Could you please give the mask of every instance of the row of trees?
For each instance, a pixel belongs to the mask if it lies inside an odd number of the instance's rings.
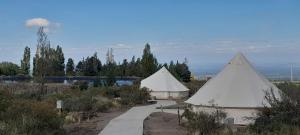
[[[191,72],[190,72],[186,62],[180,63],[177,61],[175,64],[172,60],[169,64],[159,64],[157,60],[151,51],[151,47],[148,43],[146,44],[141,58],[135,58],[135,56],[132,57],[131,61],[124,59],[122,63],[116,63],[113,59],[112,54],[108,55],[106,63],[102,63],[95,52],[94,55],[84,58],[75,64],[73,59],[71,58],[68,59],[65,66],[65,61],[64,54],[61,47],[52,48],[49,40],[45,32],[43,27],[40,27],[37,33],[37,48],[35,56],[33,58],[33,69],[32,75],[37,78],[42,78],[46,76],[101,76],[132,76],[147,77],[155,72],[163,66],[169,69],[172,74],[179,79],[186,82],[190,81]],[[7,75],[14,75],[19,74],[30,75],[30,48],[25,46],[23,58],[21,61],[21,67],[17,67],[20,69],[12,74],[8,73],[4,74],[0,72],[0,74]]]
[[[75,69],[75,74],[77,75],[90,76],[103,75],[107,76],[112,74],[115,76],[138,76],[145,77],[150,75],[156,71],[159,67],[160,66],[157,62],[156,58],[153,55],[150,50],[150,45],[146,44],[142,58],[143,59],[137,58],[136,60],[134,55],[129,63],[127,59],[122,60],[124,61],[123,62],[118,64],[116,63],[108,57],[106,63],[102,64],[98,57],[96,53],[93,56],[85,58],[78,62],[76,68],[71,67],[73,62],[70,58],[70,64],[69,62],[66,64],[70,66],[69,68],[67,65],[67,69],[71,69],[66,71],[72,74],[72,69]]]
[[[108,76],[131,76],[148,77],[159,69],[164,66],[169,69],[169,70],[173,75],[179,79],[180,79],[185,82],[189,82],[190,81],[191,73],[186,63],[187,62],[182,63],[176,62],[175,64],[172,60],[169,65],[168,63],[162,64],[158,64],[157,60],[153,54],[152,55],[151,49],[149,44],[146,44],[143,53],[142,58],[138,58],[136,59],[134,55],[131,60],[131,61],[124,59],[122,63],[118,64],[114,63],[116,62],[110,62],[112,61],[107,58],[107,62],[104,64],[100,63],[102,62],[98,59],[96,52],[93,56],[85,58],[78,62],[77,66],[74,69],[74,63],[72,59],[69,59],[67,65],[66,69],[67,75],[74,75],[91,76],[101,75]]]

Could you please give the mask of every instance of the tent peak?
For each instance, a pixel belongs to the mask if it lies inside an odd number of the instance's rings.
[[[245,56],[242,54],[244,53],[238,52],[231,60],[229,63],[230,64],[236,65],[240,65],[249,64],[249,62]]]
[[[166,67],[164,66],[162,67],[157,71],[168,72],[170,73]]]

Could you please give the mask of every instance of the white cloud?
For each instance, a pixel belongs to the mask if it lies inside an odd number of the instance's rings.
[[[37,26],[38,27],[48,27],[50,25],[50,21],[46,20],[48,19],[40,18],[32,18],[34,19],[30,19],[26,21],[25,26],[30,28],[33,27]]]
[[[61,24],[57,22],[51,22],[48,20],[44,18],[31,18],[33,19],[29,19],[25,22],[25,26],[28,28],[39,27],[44,27],[44,31],[47,32],[49,32],[51,29],[51,32],[55,32],[60,26],[61,28]]]

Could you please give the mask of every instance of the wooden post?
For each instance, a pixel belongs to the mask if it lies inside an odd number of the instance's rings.
[[[62,108],[60,108],[59,111],[59,115],[62,115]]]
[[[178,111],[177,109],[178,116],[178,120],[179,126],[181,124],[181,120],[180,116],[179,105],[178,107]]]
[[[161,112],[163,112],[163,106],[161,105],[160,104]]]
[[[219,110],[217,106],[217,122],[219,123],[220,122],[219,115]]]

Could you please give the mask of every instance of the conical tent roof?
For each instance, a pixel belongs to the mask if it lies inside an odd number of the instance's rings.
[[[242,53],[238,53],[224,68],[219,74],[210,80],[194,95],[185,102],[195,105],[210,106],[228,107],[255,108],[263,107],[265,105],[269,106],[269,105],[265,98],[266,93],[271,93],[272,89],[276,98],[280,98],[279,89],[265,78],[264,76],[257,72],[254,68]]]
[[[146,78],[141,81],[141,88],[145,87],[153,91],[175,91],[173,92],[180,91],[187,91],[188,89],[175,78],[165,67],[162,67],[160,70],[150,76]]]

